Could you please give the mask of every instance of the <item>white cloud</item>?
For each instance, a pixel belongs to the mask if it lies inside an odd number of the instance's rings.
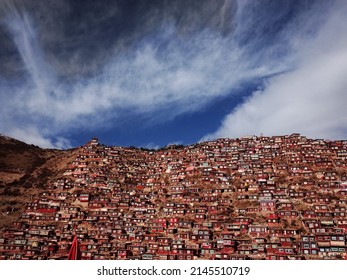
[[[140,146],[147,149],[156,150],[160,149],[160,146],[155,144],[156,143],[151,142],[144,145],[142,145]]]
[[[268,21],[274,15],[264,13],[256,14],[258,9],[250,9],[253,1],[240,1],[238,10],[234,18],[228,18],[233,24],[233,32],[224,34],[212,28],[201,28],[188,35],[177,34],[183,30],[169,22],[151,37],[145,37],[134,47],[129,48],[126,53],[115,49],[113,56],[108,58],[103,68],[90,77],[82,77],[73,83],[61,82],[38,40],[40,29],[25,11],[18,11],[14,6],[10,7],[6,22],[28,74],[28,78],[17,87],[1,85],[1,90],[8,94],[0,94],[0,100],[4,109],[0,113],[0,117],[5,121],[0,124],[1,133],[12,135],[17,134],[24,138],[26,133],[33,143],[45,146],[65,146],[65,141],[55,142],[58,137],[76,127],[90,129],[100,126],[117,125],[124,115],[133,113],[147,115],[147,119],[164,121],[185,113],[199,110],[215,98],[233,94],[233,89],[238,87],[244,82],[280,73],[293,67],[293,62],[301,58],[287,55],[288,49],[303,46],[300,35],[308,33],[304,25],[302,32],[290,26],[276,34],[277,41],[265,41],[260,31],[267,30]],[[262,128],[261,118],[267,116],[268,112],[257,107],[277,79],[277,83],[282,83],[286,76],[271,80],[269,85],[263,93],[249,99],[247,103],[236,110],[233,115],[243,110],[249,119],[239,116],[236,126],[241,127],[234,133],[243,133],[243,129],[252,132],[250,123],[258,123],[258,128]],[[225,120],[223,128],[214,135],[230,135],[234,134]],[[230,4],[227,0],[221,11],[221,25],[226,26],[226,10]],[[296,35],[298,43],[288,46],[293,31]],[[272,99],[279,99],[276,106],[280,106],[283,99],[277,96]],[[249,29],[259,26],[264,29],[254,31]],[[270,104],[270,100],[264,100],[264,108]],[[278,53],[283,54],[282,58],[278,60]],[[289,93],[287,98],[293,98],[293,94]]]
[[[347,25],[345,19],[347,8],[344,2],[337,2],[331,11],[327,11],[329,18],[315,36],[310,38],[299,38],[293,36],[292,41],[296,51],[291,55],[299,63],[293,70],[268,80],[263,89],[255,92],[243,103],[236,108],[226,117],[217,131],[211,135],[207,135],[204,139],[227,137],[239,137],[247,135],[280,135],[298,132],[304,135],[315,138],[343,139],[347,138],[347,81],[346,77],[347,69]]]
[[[50,138],[45,138],[39,130],[38,130],[34,127],[25,127],[27,128],[23,128],[19,129],[15,128],[7,131],[7,136],[17,139],[29,144],[34,144],[39,146],[42,148],[57,149],[61,149],[72,148],[71,144],[69,140],[62,137],[58,137],[57,139],[53,140]]]
[[[12,90],[12,97],[10,101],[4,94],[1,101],[7,105],[8,110],[17,110],[15,115],[4,111],[3,113],[13,117],[9,123],[2,125],[1,129],[5,134],[10,132],[14,124],[19,130],[24,122],[23,130],[28,123],[39,131],[45,131],[44,137],[51,137],[74,127],[86,127],[90,129],[104,122],[121,117],[121,110],[133,111],[137,113],[148,113],[168,109],[162,119],[169,119],[183,113],[198,110],[215,97],[226,95],[230,93],[230,89],[238,85],[243,81],[252,79],[259,76],[272,74],[282,69],[277,64],[270,67],[256,66],[250,60],[242,61],[243,52],[232,39],[212,30],[203,30],[190,38],[174,38],[175,25],[166,27],[172,35],[166,47],[161,51],[159,47],[162,42],[169,39],[166,33],[159,33],[154,40],[144,40],[138,44],[138,48],[127,55],[110,57],[108,63],[94,77],[87,79],[81,78],[78,83],[66,85],[58,82],[44,57],[44,53],[37,41],[38,28],[34,28],[33,23],[25,12],[20,14],[14,7],[13,12],[7,22],[26,69],[30,75],[30,80],[21,87]],[[22,124],[14,119],[23,119]]]

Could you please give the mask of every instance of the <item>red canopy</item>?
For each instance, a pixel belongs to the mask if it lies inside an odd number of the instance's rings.
[[[81,258],[81,252],[79,246],[78,240],[76,234],[72,243],[72,245],[69,252],[68,259],[69,260],[80,260]]]

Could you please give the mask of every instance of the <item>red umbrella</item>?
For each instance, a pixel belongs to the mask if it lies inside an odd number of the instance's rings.
[[[81,258],[81,252],[79,246],[78,240],[76,235],[75,235],[73,240],[72,245],[69,252],[68,259],[69,260],[80,260]]]

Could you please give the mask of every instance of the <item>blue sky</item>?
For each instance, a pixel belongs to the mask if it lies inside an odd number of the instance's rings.
[[[247,135],[277,135],[298,132],[313,138],[346,139],[347,133],[346,87],[347,59],[347,1],[311,1],[247,0],[201,1],[132,1],[12,0],[3,0],[0,4],[0,133],[43,147],[65,148],[82,145],[95,135],[105,144],[154,148],[174,143],[186,144],[223,137],[241,137]]]

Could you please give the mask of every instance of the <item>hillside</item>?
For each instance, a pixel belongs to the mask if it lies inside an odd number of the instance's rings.
[[[49,149],[42,149],[36,146],[27,144],[12,138],[0,135],[0,193],[1,197],[0,204],[0,211],[1,215],[0,224],[0,228],[10,225],[21,213],[24,209],[24,204],[29,201],[43,189],[48,182],[54,179],[61,174],[65,168],[67,163],[73,159],[75,150],[65,151]]]
[[[347,209],[347,140],[335,141],[307,138],[298,134],[284,136],[223,139],[186,146],[172,146],[157,150],[149,150],[130,147],[111,147],[100,144],[96,138],[79,148],[68,151],[44,150],[7,138],[1,141],[2,206],[4,219],[0,236],[0,257],[4,259],[65,259],[75,233],[81,243],[82,259],[335,259],[346,258]]]

